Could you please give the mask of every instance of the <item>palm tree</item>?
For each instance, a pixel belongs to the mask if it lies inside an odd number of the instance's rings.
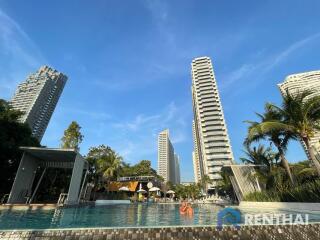
[[[207,186],[208,184],[212,184],[213,182],[212,178],[211,180],[210,177],[207,175],[203,175],[203,178],[202,176],[200,183],[199,181],[199,185],[203,191],[204,190],[206,193],[207,191]]]
[[[248,146],[253,142],[263,140],[267,140],[274,144],[278,151],[278,157],[280,158],[281,164],[286,171],[291,183],[294,185],[294,181],[287,159],[285,158],[285,154],[289,140],[295,139],[295,135],[290,131],[286,129],[282,128],[275,128],[269,127],[269,124],[274,123],[278,123],[283,120],[283,116],[269,104],[265,104],[265,112],[262,114],[255,113],[260,118],[260,122],[245,121],[250,124],[248,131],[247,137],[244,142],[245,145]]]
[[[112,153],[108,155],[106,159],[102,159],[104,158],[98,160],[98,165],[100,165],[101,171],[104,177],[108,180],[109,180],[117,176],[119,170],[121,165],[122,159],[123,158],[114,152],[112,152]]]
[[[246,155],[246,157],[241,157],[240,160],[245,163],[249,163],[250,164],[263,166],[267,171],[266,172],[267,174],[270,173],[274,164],[274,160],[276,160],[276,154],[272,151],[270,147],[266,148],[262,145],[259,144],[258,147],[254,147],[251,149],[247,144],[245,147],[245,151],[243,151]]]
[[[281,108],[273,104],[269,104],[269,108],[281,115],[283,119],[280,121],[268,121],[262,124],[261,128],[264,131],[268,131],[271,129],[282,131],[289,132],[294,135],[301,140],[304,144],[308,153],[309,157],[313,164],[319,176],[320,176],[320,164],[316,158],[312,147],[310,143],[310,138],[313,137],[315,132],[320,129],[320,96],[311,96],[312,92],[308,91],[304,91],[293,94],[291,94],[288,90],[283,98],[283,102]]]
[[[103,177],[108,181],[117,176],[119,176],[121,168],[127,167],[129,165],[124,164],[121,157],[113,150],[109,146],[102,145],[90,148],[88,154],[86,158],[90,165],[90,174],[92,179],[97,186],[103,184]]]
[[[193,183],[194,184],[190,184],[188,187],[187,185],[188,191],[192,199],[194,200],[194,199],[199,197],[200,193],[200,189],[198,185]]]

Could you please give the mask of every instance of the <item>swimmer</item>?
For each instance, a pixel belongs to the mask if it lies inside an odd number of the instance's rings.
[[[193,216],[193,211],[192,207],[190,203],[188,203],[187,206],[186,212],[188,216]]]
[[[180,213],[181,214],[185,214],[187,209],[187,205],[186,202],[183,201],[181,204],[180,209],[179,207]]]

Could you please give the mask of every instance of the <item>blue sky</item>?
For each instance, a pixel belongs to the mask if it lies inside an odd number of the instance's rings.
[[[266,101],[280,103],[280,95],[276,85],[288,75],[294,73],[320,69],[320,1],[250,1],[176,0],[160,1],[156,0],[116,1],[97,0],[93,1],[49,1],[45,2],[38,0],[22,1],[14,0],[0,0],[0,98],[10,99],[18,83],[41,66],[47,64],[68,75],[69,79],[52,118],[42,143],[49,147],[58,147],[64,131],[73,119],[78,121],[85,137],[81,147],[81,153],[86,154],[89,147],[101,144],[109,145],[122,155],[129,163],[135,163],[142,159],[150,159],[155,168],[157,156],[157,133],[165,128],[169,128],[172,140],[176,151],[181,157],[181,172],[184,181],[193,180],[192,157],[192,121],[190,63],[194,57],[207,56],[212,57],[233,150],[236,160],[242,156],[242,142],[246,132],[246,126],[242,121],[255,119],[254,112],[261,112]],[[304,160],[305,156],[299,144],[292,142],[287,155],[290,162]]]

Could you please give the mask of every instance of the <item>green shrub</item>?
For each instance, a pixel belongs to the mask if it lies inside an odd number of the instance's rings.
[[[249,194],[245,196],[244,201],[271,202],[320,202],[320,179],[315,181],[309,182],[295,187],[281,190],[271,190],[259,192],[254,192]]]

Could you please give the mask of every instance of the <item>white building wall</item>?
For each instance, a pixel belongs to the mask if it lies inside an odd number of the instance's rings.
[[[287,76],[283,83],[278,84],[278,86],[280,90],[282,95],[285,95],[287,90],[292,94],[306,90],[309,90],[315,92],[309,96],[312,97],[320,95],[320,71],[309,71],[311,72],[306,72],[302,73],[294,74]],[[317,131],[314,136],[310,140],[311,145],[313,145],[319,152],[320,148],[320,131]]]
[[[169,137],[169,130],[167,129],[159,133],[158,138],[158,174],[164,178],[165,182],[171,181],[174,185],[175,184],[178,177],[177,174],[176,169],[177,169],[176,165],[174,149]]]
[[[194,149],[193,160],[195,169],[195,181],[200,181],[204,174],[208,175],[213,180],[213,184],[208,188],[214,188],[219,180],[221,180],[220,172],[223,165],[233,163],[233,155],[224,117],[223,111],[211,61],[209,57],[201,57],[193,60],[191,65],[192,69],[192,94],[194,118],[193,134],[194,136]]]
[[[24,113],[20,120],[23,123],[27,122],[30,127],[33,135],[41,141],[57,103],[59,99],[64,87],[67,80],[67,77],[61,73],[47,66],[42,66],[36,73],[32,74],[22,83],[18,87],[10,103],[13,108],[21,111]]]
[[[194,146],[194,150],[192,153],[193,166],[194,172],[194,177],[195,183],[197,183],[201,181],[201,172],[203,172],[202,168],[201,168],[199,155],[198,138],[195,136],[197,135],[195,127],[195,121],[193,121],[193,134]]]
[[[180,160],[179,155],[175,154],[175,184],[180,184],[181,180],[180,175]]]

